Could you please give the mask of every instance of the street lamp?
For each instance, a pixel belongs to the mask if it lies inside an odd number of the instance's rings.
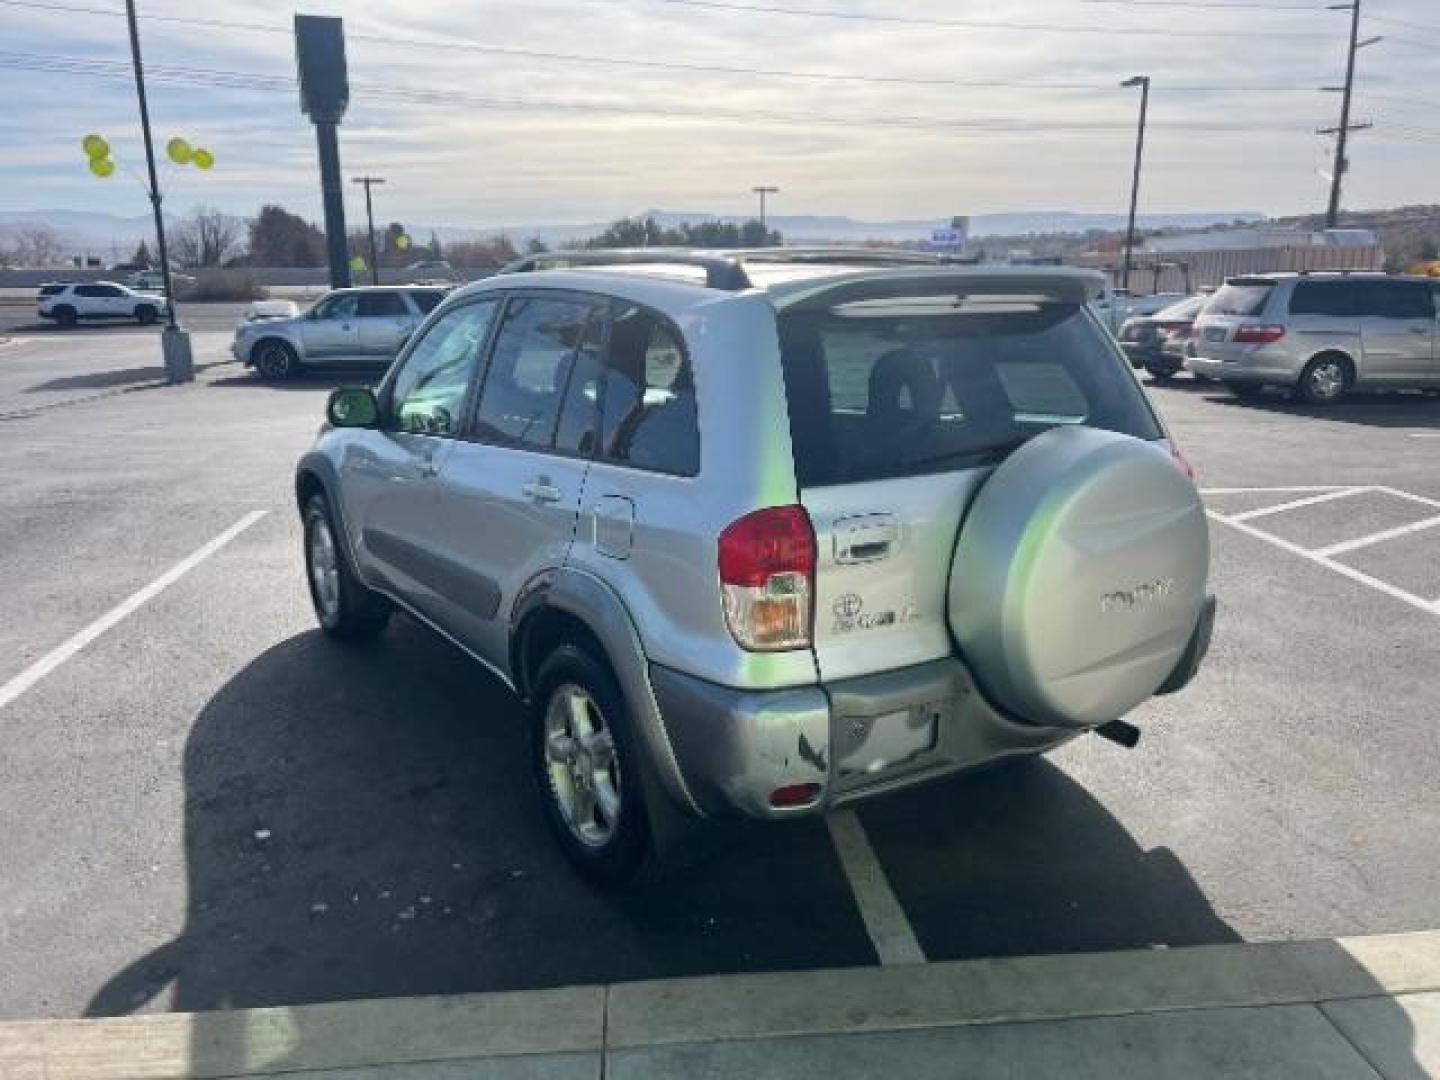
[[[766,220],[766,195],[779,193],[781,189],[776,186],[762,185],[753,187],[751,191],[759,196],[759,219],[763,232],[765,232]]]
[[[1135,224],[1145,136],[1151,78],[1147,75],[1137,75],[1120,83],[1122,88],[1141,88],[1141,98],[1131,194],[1123,260],[1122,287],[1128,291],[1130,283],[1135,235]]]
[[[372,185],[384,185],[384,178],[371,176],[352,177],[352,182],[362,184],[365,188],[366,208],[368,227],[368,244],[369,248],[372,280],[372,285],[378,285],[378,265],[371,191]]]

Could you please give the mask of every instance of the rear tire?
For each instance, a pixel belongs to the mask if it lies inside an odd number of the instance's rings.
[[[363,640],[378,635],[387,624],[391,610],[389,603],[358,580],[351,566],[328,500],[324,494],[316,494],[308,502],[303,516],[306,577],[317,620],[327,634],[342,640]]]
[[[274,381],[280,381],[293,377],[298,367],[298,358],[294,349],[285,342],[273,339],[267,339],[258,343],[253,354],[254,367],[263,379]]]
[[[1294,390],[1294,396],[1296,400],[1309,405],[1322,406],[1336,403],[1348,393],[1353,381],[1353,370],[1347,357],[1334,353],[1317,356],[1306,365]]]
[[[1145,363],[1145,369],[1154,381],[1165,383],[1170,381],[1178,372],[1179,368],[1171,365],[1164,365],[1154,361]]]
[[[652,879],[659,870],[644,795],[643,764],[632,741],[631,713],[609,668],[584,648],[565,643],[556,648],[538,669],[533,686],[530,757],[546,820],[564,856],[583,877],[602,889],[624,889]]]
[[[59,306],[54,311],[54,317],[58,326],[68,329],[73,328],[78,324],[78,313],[75,308],[68,306]]]
[[[158,311],[153,305],[143,304],[137,306],[134,313],[138,324],[142,326],[146,326],[154,324],[158,319]]]

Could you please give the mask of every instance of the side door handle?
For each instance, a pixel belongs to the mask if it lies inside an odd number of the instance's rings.
[[[521,491],[527,498],[540,503],[552,503],[560,501],[563,497],[563,493],[560,488],[554,485],[548,476],[541,476],[522,486]]]

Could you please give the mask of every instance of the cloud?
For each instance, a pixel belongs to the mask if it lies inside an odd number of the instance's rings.
[[[1324,144],[1313,129],[1335,121],[1336,99],[1317,90],[1341,77],[1344,12],[1154,8],[1068,0],[912,0],[900,7],[875,0],[803,0],[856,13],[1066,25],[1072,32],[983,30],[713,10],[657,0],[438,0],[421,6],[390,0],[306,7],[345,17],[353,98],[341,135],[346,170],[387,175],[382,217],[469,225],[542,220],[586,221],[663,204],[732,213],[750,208],[753,183],[778,183],[777,211],[891,217],[1048,208],[1113,211],[1125,200],[1137,101],[1118,81],[1135,72],[1151,73],[1155,89],[1143,200],[1153,210],[1259,208],[1281,212],[1319,207]],[[319,216],[313,133],[292,91],[237,89],[216,76],[212,85],[153,85],[151,106],[158,135],[181,134],[216,151],[214,173],[167,175],[171,207],[205,201],[245,215],[267,201]],[[133,90],[124,80],[0,69],[0,92],[7,102],[0,206],[11,209],[59,206],[142,212],[142,192],[123,178],[101,183],[85,175],[77,139],[88,130],[104,131],[125,163],[140,165]],[[1363,92],[1401,97],[1432,81],[1427,42],[1440,46],[1440,26],[1429,0],[1389,0],[1385,17],[1437,25],[1436,33],[1376,24],[1389,40],[1363,53],[1357,115],[1378,125],[1355,139],[1348,204],[1381,205],[1428,199],[1440,143],[1427,132],[1429,108],[1363,96]],[[147,61],[157,73],[176,68],[292,76],[291,7],[276,0],[215,0],[201,8],[160,0],[143,24]],[[7,52],[126,60],[124,20],[5,8]],[[463,40],[509,49],[759,69],[1016,83],[1007,87],[919,86],[627,67],[465,50]],[[274,28],[274,32],[196,27],[155,17],[194,17]],[[583,105],[615,111],[520,107],[519,102]],[[1036,89],[1055,82],[1087,84],[1085,89]],[[446,49],[412,47],[413,38],[448,44]]]

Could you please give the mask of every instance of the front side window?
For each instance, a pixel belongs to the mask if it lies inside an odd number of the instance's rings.
[[[443,299],[445,294],[437,290],[412,290],[409,295],[422,314],[428,314],[436,308]]]
[[[602,453],[607,460],[640,468],[682,475],[695,475],[699,468],[699,441],[695,391],[689,359],[674,328],[660,317],[634,305],[624,304],[615,314],[604,373]]]
[[[396,318],[409,316],[409,311],[401,297],[393,292],[372,292],[360,294],[358,310],[359,318]]]
[[[330,297],[322,301],[313,309],[315,318],[321,320],[348,320],[356,317],[359,301],[358,294],[349,293]]]
[[[449,311],[428,328],[407,355],[396,375],[391,389],[390,428],[402,432],[450,437],[457,432],[469,386],[499,302],[492,299],[469,304]]]
[[[582,299],[517,296],[510,299],[493,348],[477,414],[476,435],[482,439],[550,449],[573,366],[596,305]]]
[[[102,285],[82,285],[75,288],[75,295],[92,298],[113,298],[122,295],[119,289],[112,286]]]
[[[1404,281],[1377,281],[1364,284],[1365,297],[1361,312],[1368,317],[1414,320],[1435,318],[1435,309],[1432,288],[1428,283]]]

